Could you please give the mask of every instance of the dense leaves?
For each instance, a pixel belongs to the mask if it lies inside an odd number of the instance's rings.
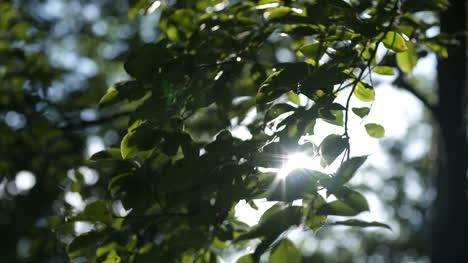
[[[117,135],[119,142],[91,157],[89,165],[100,171],[99,191],[86,190],[85,177],[70,167],[85,161],[74,154],[59,167],[33,159],[31,170],[44,165],[50,166],[49,175],[64,179],[64,174],[70,174],[70,190],[86,197],[86,204],[81,210],[63,209],[67,221],[54,224],[54,231],[68,242],[66,253],[70,259],[82,258],[89,262],[218,262],[224,248],[254,239],[260,240],[253,254],[240,257],[239,263],[258,262],[261,256],[271,248],[270,262],[301,262],[301,253],[290,240],[282,238],[285,232],[302,224],[315,232],[326,223],[328,216],[353,216],[370,209],[365,196],[347,184],[366,160],[365,156],[351,157],[350,137],[348,131],[350,110],[362,118],[369,114],[370,107],[354,107],[353,96],[365,104],[373,102],[376,96],[371,74],[394,75],[393,68],[382,64],[386,60],[377,58],[377,50],[383,47],[404,73],[410,73],[416,64],[419,50],[425,48],[443,50],[425,35],[424,25],[406,22],[423,7],[402,5],[399,1],[150,1],[134,1],[128,15],[135,18],[141,13],[158,12],[157,38],[153,41],[132,41],[133,48],[127,53],[123,66],[130,80],[114,84],[105,92],[99,102],[100,110],[129,114],[128,125]],[[51,122],[40,113],[35,121],[34,134],[48,134],[48,138],[38,142],[29,134],[19,141],[31,146],[31,152],[48,148],[51,160],[61,159],[64,153],[79,152],[72,135],[62,135],[61,122]],[[262,169],[280,169],[288,155],[298,151],[318,157],[323,167],[339,167],[334,174],[307,169],[294,169],[284,178]],[[278,202],[263,214],[258,224],[250,227],[236,218],[235,207],[243,199],[254,208],[258,197]],[[26,40],[27,32],[22,25],[10,20],[15,9],[10,4],[1,4],[7,15],[0,18],[2,32],[13,32],[16,38]],[[35,87],[33,80],[22,79],[16,85],[15,70],[30,69],[19,62],[18,68],[12,66],[0,71],[0,77],[7,87]],[[340,127],[343,133],[328,134],[318,146],[306,141],[321,121]],[[26,95],[21,105],[8,105],[27,114],[40,106],[30,107],[43,96],[43,90]],[[8,61],[23,57],[27,52],[15,49],[18,44],[1,41],[0,50]],[[369,136],[379,138],[384,136],[384,128],[377,124],[365,124]],[[72,223],[86,222],[92,225],[92,231],[78,235],[72,229]],[[351,220],[334,223],[351,226],[387,226],[381,223]],[[1,171],[12,175],[18,168],[0,165]],[[6,133],[23,132],[20,127],[1,127]],[[19,142],[1,141],[2,151]],[[345,93],[346,104],[339,104],[337,96]],[[47,76],[50,72],[32,72],[25,75]],[[302,200],[302,205],[293,205],[294,200]],[[17,152],[4,154],[18,157]],[[240,127],[245,131],[242,135],[237,132]]]

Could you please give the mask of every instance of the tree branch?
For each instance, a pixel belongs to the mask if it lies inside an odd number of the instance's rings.
[[[402,72],[400,70],[399,77],[392,83],[395,85],[407,91],[417,98],[432,114],[437,121],[439,117],[437,105],[435,105],[428,100],[425,96],[404,79]]]
[[[101,118],[96,120],[91,121],[87,121],[81,120],[75,123],[70,123],[64,126],[60,127],[59,128],[63,130],[68,130],[83,129],[89,127],[103,124],[109,122],[113,121],[122,117],[128,116],[132,112],[128,111],[126,112],[122,112],[107,116]]]

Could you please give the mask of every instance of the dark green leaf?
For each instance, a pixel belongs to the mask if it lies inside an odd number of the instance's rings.
[[[288,104],[282,103],[280,104],[275,104],[266,114],[265,119],[265,123],[269,122],[269,121],[273,120],[283,114],[288,112],[295,111],[296,109],[296,108]]]
[[[94,154],[90,157],[90,160],[94,161],[110,159],[120,159],[122,158],[120,149],[116,148],[107,148],[109,149],[98,152]]]
[[[338,225],[352,226],[363,227],[381,227],[386,228],[390,230],[392,230],[391,227],[386,224],[374,221],[370,222],[363,221],[355,219],[349,219],[351,220],[342,221],[338,221],[333,224]]]
[[[91,257],[95,256],[97,243],[100,239],[106,236],[106,233],[102,232],[91,231],[83,234],[73,239],[73,241],[67,246],[67,250],[68,256],[72,259],[79,257],[91,256]]]
[[[365,197],[361,194],[360,193],[350,189],[346,187],[341,187],[338,189],[332,190],[332,193],[340,200],[358,212],[370,211],[369,210],[369,206],[367,201]]]
[[[345,138],[341,136],[336,134],[332,134],[332,135],[327,136],[322,142],[320,146],[320,151],[322,159],[325,163],[326,165],[330,165],[349,145],[348,140]]]
[[[342,201],[338,200],[325,204],[318,209],[317,214],[322,215],[328,215],[347,216],[353,216],[359,214],[360,211],[358,211]]]
[[[359,167],[366,161],[367,157],[368,156],[362,156],[358,157],[354,157],[344,162],[340,167],[336,173],[332,180],[333,187],[341,186],[347,182],[352,178]]]
[[[111,212],[109,208],[109,201],[99,200],[92,203],[88,204],[85,208],[83,212],[72,218],[73,220],[80,221],[89,221],[94,223],[96,222],[100,222],[108,224],[110,224],[112,219]]]
[[[318,42],[318,43],[307,45],[301,48],[300,51],[305,57],[316,60],[318,61],[323,55],[324,54],[327,47],[326,46],[324,43]]]
[[[269,215],[263,220],[248,232],[240,236],[235,240],[236,242],[248,239],[251,239],[264,236],[269,237],[274,237],[276,240],[276,237],[291,226],[296,225],[300,223],[302,218],[302,207],[295,206],[291,206],[280,210],[276,210]]]

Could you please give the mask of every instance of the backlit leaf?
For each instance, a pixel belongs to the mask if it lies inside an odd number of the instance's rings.
[[[245,255],[239,258],[236,262],[237,263],[254,263],[254,260],[252,255],[250,254],[246,254],[248,255]]]
[[[392,67],[385,66],[381,66],[376,68],[372,71],[375,73],[382,75],[394,75],[395,73]]]
[[[362,82],[358,82],[354,91],[354,95],[360,100],[364,102],[371,102],[375,100],[375,93],[374,89],[370,86]]]
[[[409,49],[404,52],[398,53],[396,55],[396,59],[398,67],[404,72],[408,74],[410,74],[415,66],[416,66],[418,59],[418,55],[415,48],[415,45],[410,42],[408,42],[408,48]]]
[[[407,50],[408,48],[405,40],[399,33],[392,31],[390,31],[386,33],[385,37],[382,41],[385,47],[392,50],[396,52],[402,52]]]
[[[301,253],[299,249],[288,239],[283,239],[279,244],[273,251],[268,262],[271,263],[300,263],[301,261]]]
[[[359,108],[352,108],[353,113],[354,113],[360,117],[363,118],[369,114],[370,110],[370,108],[366,107],[363,107]]]
[[[365,125],[365,128],[367,132],[371,137],[376,138],[380,138],[385,136],[385,129],[381,125],[373,123],[369,123]]]

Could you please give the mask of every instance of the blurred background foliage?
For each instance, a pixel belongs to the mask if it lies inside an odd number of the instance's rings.
[[[184,26],[189,31],[193,25],[190,14],[185,14],[181,28],[175,28],[167,19],[160,24],[161,8],[155,7],[153,1],[100,0],[96,1],[51,0],[37,1],[4,1],[0,2],[0,135],[0,256],[1,262],[70,262],[65,248],[74,236],[99,227],[83,222],[62,222],[66,216],[84,210],[86,205],[100,199],[108,199],[106,169],[89,161],[91,155],[105,148],[119,147],[121,138],[126,134],[127,116],[132,106],[98,110],[98,102],[109,86],[130,78],[123,69],[124,58],[143,43],[153,42],[159,37],[159,25],[173,42],[184,41]],[[429,262],[432,203],[435,195],[433,180],[435,153],[433,123],[429,113],[425,112],[412,122],[407,133],[400,137],[383,138],[381,145],[385,152],[380,159],[384,164],[369,163],[360,176],[374,179],[362,179],[354,184],[358,188],[376,198],[393,229],[392,233],[381,230],[326,226],[316,233],[296,231],[289,236],[303,252],[302,262]],[[207,107],[189,129],[202,140],[209,141],[219,128],[233,121]],[[295,54],[287,48],[291,40],[279,38],[271,41],[259,56],[262,61],[286,62],[295,60]],[[433,77],[420,74],[405,81],[430,97],[434,90]],[[162,4],[176,8],[179,4],[199,10],[216,7],[221,1],[170,1]],[[259,72],[255,79],[246,78],[238,84],[240,94],[256,90],[265,77]],[[247,102],[232,111],[246,116],[255,102]],[[124,213],[123,206],[116,201],[111,210],[117,215]],[[227,249],[225,261],[235,260],[238,253]],[[417,154],[407,154],[414,150],[416,141],[421,151]],[[108,254],[104,262],[112,262],[112,255]],[[429,10],[424,15],[437,19]],[[239,48],[242,43],[233,43],[233,48]],[[415,1],[405,1],[410,8]],[[83,262],[81,257],[71,262]],[[429,6],[435,1],[426,1]],[[422,103],[414,106],[422,108]],[[127,245],[134,241],[130,238]]]

